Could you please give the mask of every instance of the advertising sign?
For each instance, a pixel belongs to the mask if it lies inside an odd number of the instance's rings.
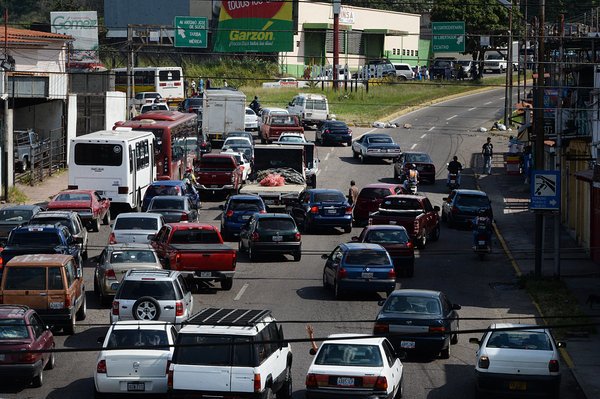
[[[96,11],[60,11],[58,12],[51,12],[51,32],[59,34],[70,35],[75,39],[72,45],[72,49],[70,55],[70,61],[80,63],[99,63],[98,50],[98,20]]]
[[[280,52],[293,50],[293,26],[292,17],[293,1],[261,1],[253,0],[231,1],[223,0],[221,3],[218,30],[215,36],[214,52]]]

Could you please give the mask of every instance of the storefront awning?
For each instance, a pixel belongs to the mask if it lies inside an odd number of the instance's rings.
[[[410,35],[408,31],[402,31],[387,29],[364,29],[363,32],[369,34],[381,34],[387,36],[406,36]]]
[[[329,30],[333,30],[333,24],[331,23],[310,23],[306,22],[302,25],[304,30],[323,30],[321,31]],[[340,30],[350,30],[352,29],[351,25],[346,25],[340,24],[339,27]]]

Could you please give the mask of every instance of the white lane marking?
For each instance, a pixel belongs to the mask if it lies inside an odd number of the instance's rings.
[[[446,119],[448,121],[453,119],[459,115],[454,115]]]
[[[485,103],[483,104],[486,105],[492,104],[492,101],[489,101]]]
[[[330,153],[328,152],[325,157],[325,161],[327,161],[329,159]]]
[[[235,297],[234,300],[237,301],[241,298],[247,288],[248,288],[249,284],[247,283],[245,283],[242,287],[238,293]]]
[[[432,127],[427,130],[429,131],[433,131],[435,128],[435,126],[432,126]]]
[[[473,108],[469,108],[468,111],[471,111],[476,109],[476,107],[471,107]]]
[[[415,142],[411,147],[410,149],[413,150],[417,145]]]
[[[428,134],[424,134],[420,136],[421,139],[425,138],[427,135]]]

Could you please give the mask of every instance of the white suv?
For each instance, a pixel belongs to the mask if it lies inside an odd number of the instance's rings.
[[[179,325],[190,318],[193,310],[193,299],[191,291],[180,272],[167,270],[129,270],[121,282],[118,286],[112,305],[110,316],[110,324],[122,320],[154,320],[165,321]]]
[[[271,310],[226,309],[208,308],[193,316],[179,332],[173,357],[168,374],[168,381],[171,398],[185,397],[197,395],[220,397],[242,397],[273,398],[275,393],[278,399],[282,398],[289,399],[292,395],[292,376],[291,372],[292,358],[291,347],[284,339],[282,328],[271,315]]]
[[[298,116],[304,126],[312,125],[316,124],[318,128],[326,120],[330,119],[328,103],[326,96],[317,94],[301,94],[296,95],[288,105],[287,110],[289,114]]]

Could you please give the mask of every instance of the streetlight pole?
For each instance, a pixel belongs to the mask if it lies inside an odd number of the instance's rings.
[[[337,92],[338,86],[338,81],[339,73],[338,69],[339,59],[339,17],[341,6],[341,0],[333,0],[333,17],[334,21],[333,34],[333,87]]]

